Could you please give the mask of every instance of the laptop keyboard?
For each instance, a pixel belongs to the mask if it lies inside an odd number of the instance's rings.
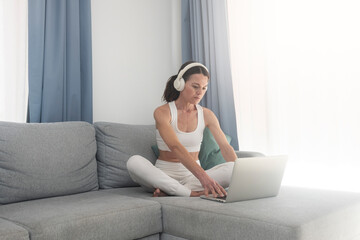
[[[220,199],[224,199],[225,200],[227,196],[219,196],[219,195],[215,198]]]
[[[227,195],[222,197],[218,195],[216,198],[218,199],[222,199],[226,200]],[[226,189],[225,187],[225,191],[228,192],[228,188],[229,190],[228,186]]]

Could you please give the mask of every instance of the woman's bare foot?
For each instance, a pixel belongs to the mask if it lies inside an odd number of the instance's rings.
[[[198,197],[202,195],[204,195],[204,191],[191,191],[191,193],[190,197]]]
[[[158,188],[154,191],[153,196],[154,197],[160,197],[169,196],[167,194],[163,192]]]
[[[153,196],[154,197],[160,197],[169,196],[164,192],[162,191],[158,188],[154,191]],[[190,197],[198,197],[202,195],[204,195],[204,191],[191,191],[191,193]]]

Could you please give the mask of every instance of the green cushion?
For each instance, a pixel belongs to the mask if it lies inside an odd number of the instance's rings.
[[[203,169],[207,170],[219,164],[224,163],[226,162],[223,157],[220,151],[220,149],[214,138],[212,134],[208,128],[205,128],[203,135],[203,140],[201,146],[201,148],[199,154],[199,158],[201,165]],[[231,142],[231,137],[225,134],[226,138],[229,143]]]
[[[159,150],[157,145],[155,145],[151,146],[151,147],[156,157],[157,159],[159,155],[160,155]]]
[[[201,165],[204,170],[207,170],[219,164],[224,163],[226,162],[223,157],[220,151],[220,149],[213,136],[209,129],[206,127],[203,134],[203,140],[201,146],[201,148],[199,154],[199,158]],[[159,150],[156,144],[151,147],[157,158],[159,155]],[[230,144],[231,141],[231,137],[225,134],[227,139]]]

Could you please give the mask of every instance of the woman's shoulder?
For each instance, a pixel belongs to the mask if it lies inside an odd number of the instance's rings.
[[[216,116],[213,112],[213,111],[208,108],[204,107],[202,107],[203,109],[203,113],[206,126],[207,125],[211,124],[212,123],[217,121],[217,117]]]
[[[154,116],[155,120],[161,118],[169,117],[171,116],[170,113],[170,109],[168,105],[168,103],[167,103],[165,104],[164,104],[158,107],[154,110]]]
[[[158,108],[155,108],[154,112],[163,112],[170,111],[169,106],[168,105],[170,104],[166,103],[162,105],[157,107]]]
[[[209,116],[210,115],[211,116],[215,114],[208,108],[204,107],[202,107],[203,113],[204,111],[204,116]]]

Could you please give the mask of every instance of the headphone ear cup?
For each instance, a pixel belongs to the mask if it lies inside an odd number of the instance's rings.
[[[183,90],[185,86],[185,81],[182,77],[181,79],[176,79],[174,82],[174,88],[178,91],[180,92],[183,91]]]

